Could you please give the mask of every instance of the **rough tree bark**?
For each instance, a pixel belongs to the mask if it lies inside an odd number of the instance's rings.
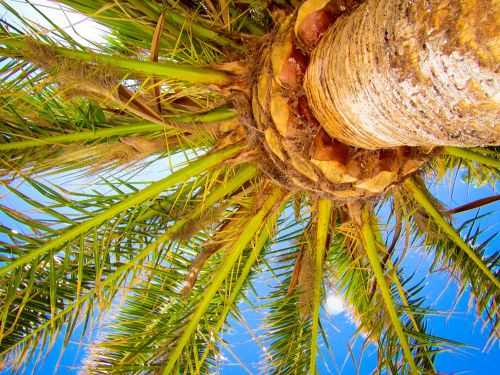
[[[498,0],[469,0],[465,1],[441,0],[367,0],[351,13],[342,15],[325,34],[314,50],[310,64],[307,69],[304,85],[310,108],[319,122],[331,137],[353,146],[372,149],[400,146],[434,146],[438,145],[471,146],[500,145],[500,129],[498,125],[500,116],[500,78],[498,73],[500,58],[500,5]]]

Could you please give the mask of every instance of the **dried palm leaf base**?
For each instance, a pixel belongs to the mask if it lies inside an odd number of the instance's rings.
[[[308,68],[311,50],[321,39],[323,34],[343,12],[349,12],[359,4],[355,1],[336,2],[322,1],[308,1],[295,13],[289,16],[279,29],[261,59],[252,87],[252,107],[256,129],[250,138],[267,156],[262,170],[272,179],[290,190],[305,190],[329,197],[337,201],[345,202],[378,196],[392,185],[397,184],[417,170],[428,159],[431,147],[397,147],[368,150],[352,146],[330,136],[320,124],[311,111],[303,86],[304,77]]]

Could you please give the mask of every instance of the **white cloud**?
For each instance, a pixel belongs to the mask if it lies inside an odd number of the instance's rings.
[[[36,7],[47,17],[66,32],[79,43],[89,46],[92,44],[88,41],[104,43],[104,38],[107,33],[107,30],[87,17],[69,10],[68,8],[47,0],[37,0],[35,3]],[[38,25],[49,30],[54,29],[52,25],[30,6],[27,2],[11,0],[6,2],[24,18],[33,21]],[[13,21],[17,24],[17,20],[13,16],[10,20],[8,13],[4,14],[7,11],[0,6],[0,16],[6,16],[9,21]]]
[[[329,294],[327,297],[326,305],[326,309],[328,313],[330,316],[334,316],[342,314],[345,310],[345,306],[343,298],[338,295],[334,294]]]

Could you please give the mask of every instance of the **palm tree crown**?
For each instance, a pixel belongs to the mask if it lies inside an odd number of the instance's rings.
[[[417,253],[432,258],[431,271],[447,273],[473,299],[476,316],[488,329],[490,346],[499,338],[499,253],[486,247],[494,238],[485,235],[481,215],[455,227],[453,215],[498,201],[497,195],[448,209],[430,192],[433,185],[462,176],[469,185],[496,185],[499,175],[498,80],[493,23],[500,11],[491,0],[471,1],[478,11],[450,0],[447,7],[399,0],[307,0],[154,1],[60,0],[60,7],[88,16],[106,30],[106,43],[77,41],[44,14],[43,7],[32,7],[50,26],[50,30],[30,21],[5,1],[0,2],[8,15],[0,24],[0,140],[2,184],[29,211],[0,206],[9,221],[0,226],[0,352],[6,366],[19,371],[36,358],[38,348],[48,348],[55,337],[65,332],[65,346],[81,319],[87,333],[92,319],[113,315],[108,327],[93,344],[85,365],[85,373],[209,373],[215,369],[225,344],[222,335],[231,319],[244,322],[241,302],[266,313],[261,341],[268,347],[262,371],[283,374],[316,373],[323,333],[322,308],[328,290],[342,296],[362,338],[377,347],[377,371],[396,373],[436,373],[435,357],[458,343],[431,335],[426,317],[434,313],[426,297],[426,282],[413,279],[407,255]],[[465,71],[468,75],[461,90],[450,89],[425,69],[433,63],[432,72],[449,72],[455,89]],[[275,277],[276,283],[264,296],[254,285],[262,273]],[[71,181],[88,181],[99,175],[102,183],[80,191],[71,191]],[[137,181],[141,171],[162,168],[154,182]],[[251,300],[249,292],[259,294],[258,301]]]

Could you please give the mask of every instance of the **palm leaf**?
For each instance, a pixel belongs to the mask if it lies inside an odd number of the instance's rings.
[[[5,1],[0,1],[8,16],[0,22],[0,167],[4,195],[19,206],[0,203],[0,211],[8,220],[0,226],[0,355],[14,371],[23,371],[40,360],[64,329],[63,347],[67,346],[80,320],[85,320],[82,336],[90,333],[90,320],[106,318],[112,321],[92,345],[84,370],[90,373],[209,373],[218,370],[222,352],[231,352],[231,343],[225,342],[232,321],[246,324],[241,301],[265,316],[262,335],[252,337],[269,347],[261,368],[269,373],[316,373],[323,354],[322,340],[333,358],[324,326],[323,302],[326,290],[341,295],[364,342],[362,352],[371,342],[377,346],[377,373],[435,373],[438,354],[461,344],[432,335],[427,317],[441,312],[430,309],[423,280],[415,280],[406,254],[421,246],[432,258],[431,272],[441,266],[455,277],[461,293],[476,299],[476,317],[491,329],[490,344],[498,338],[499,253],[487,249],[495,239],[480,225],[487,215],[481,212],[455,229],[451,214],[497,200],[492,198],[447,211],[417,176],[427,173],[436,183],[452,175],[474,185],[493,185],[499,180],[498,147],[464,149],[456,147],[400,151],[420,156],[409,161],[419,165],[377,194],[333,200],[336,185],[320,183],[306,189],[301,178],[277,171],[301,163],[293,158],[274,160],[260,150],[270,134],[255,126],[249,98],[256,84],[260,58],[286,17],[300,6],[297,1],[235,1],[187,0],[158,2],[89,0],[62,0],[61,8],[94,19],[107,33],[106,42],[76,41],[44,14],[43,7],[31,6],[45,24],[34,23]],[[92,187],[74,192],[67,184],[92,177]],[[169,175],[146,182],[141,172],[158,168]],[[259,282],[263,279],[271,285],[269,293],[261,293]],[[317,127],[302,130],[316,137]],[[299,102],[295,116],[305,116]],[[330,2],[331,9],[343,4]]]

